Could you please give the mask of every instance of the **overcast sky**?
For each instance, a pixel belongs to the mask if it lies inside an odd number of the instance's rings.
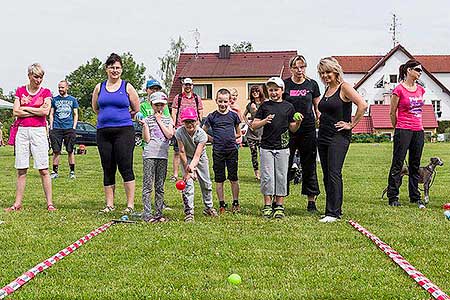
[[[156,75],[159,68],[158,57],[163,56],[169,47],[170,38],[177,38],[180,34],[189,45],[187,52],[194,52],[193,30],[198,29],[200,33],[200,52],[218,52],[218,45],[246,40],[252,42],[255,51],[286,50],[297,50],[307,58],[309,65],[308,71],[311,77],[317,78],[315,69],[318,61],[322,56],[339,55],[378,55],[386,53],[393,47],[389,30],[392,12],[396,13],[400,19],[399,40],[412,54],[450,54],[450,19],[448,15],[450,5],[448,1],[394,1],[382,0],[372,1],[350,0],[333,1],[325,0],[280,0],[271,2],[258,0],[198,1],[165,0],[159,1],[130,0],[126,1],[108,0],[16,1],[1,1],[0,29],[2,61],[0,65],[0,86],[6,93],[27,82],[26,67],[34,62],[41,62],[46,72],[43,85],[55,92],[58,81],[93,57],[99,57],[103,62],[111,52],[131,52],[138,63],[142,63],[147,67],[146,75]]]

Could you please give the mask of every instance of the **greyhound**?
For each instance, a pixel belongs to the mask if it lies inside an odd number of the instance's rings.
[[[419,169],[419,183],[423,184],[424,188],[424,202],[427,203],[429,202],[429,191],[433,180],[433,176],[436,172],[435,169],[437,166],[441,166],[444,164],[442,160],[438,157],[432,157],[430,158],[430,162],[427,166],[421,167]],[[400,174],[402,178],[405,175],[409,175],[408,168],[407,166],[403,166],[403,167]],[[386,194],[388,187],[386,187],[383,192],[381,198],[383,199],[385,194]]]

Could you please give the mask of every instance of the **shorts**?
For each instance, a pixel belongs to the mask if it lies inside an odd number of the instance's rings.
[[[50,137],[51,147],[55,153],[60,153],[62,149],[63,140],[64,141],[64,145],[67,152],[69,153],[73,153],[75,143],[76,139],[76,134],[75,129],[70,128],[72,129],[54,129],[50,130]]]
[[[288,194],[287,185],[288,164],[289,160],[289,149],[272,150],[260,148],[260,156],[261,174],[260,172],[261,192],[262,194],[268,196],[268,195],[275,196],[285,196]]]
[[[15,169],[29,169],[30,152],[32,156],[34,161],[34,168],[39,170],[48,169],[49,161],[48,152],[49,148],[46,127],[19,127],[17,133],[15,143]]]
[[[213,151],[213,169],[215,177],[215,183],[221,183],[226,180],[225,169],[227,169],[228,173],[228,180],[233,181],[238,181],[238,149],[225,152]]]
[[[171,142],[172,142],[174,152],[177,153],[179,153],[179,149],[177,140],[175,136],[175,134],[172,138]]]

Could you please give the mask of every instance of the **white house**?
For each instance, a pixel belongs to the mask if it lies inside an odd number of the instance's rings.
[[[437,121],[450,120],[450,55],[411,55],[404,47],[399,44],[390,51],[384,56],[334,56],[339,62],[343,68],[344,72],[344,78],[348,83],[353,83],[355,88],[365,99],[369,105],[377,104],[386,105],[390,105],[390,97],[392,89],[398,84],[398,70],[400,65],[413,57],[421,63],[424,71],[420,79],[420,84],[424,86],[426,93],[424,96],[425,104],[432,104]]]

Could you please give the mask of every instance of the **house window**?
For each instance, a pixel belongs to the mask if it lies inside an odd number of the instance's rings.
[[[384,104],[384,100],[374,100],[374,104],[377,105],[383,105]]]
[[[263,87],[262,88],[263,92],[266,99],[268,99],[268,94],[267,89],[265,85],[265,83],[247,83],[247,90],[248,98],[250,98],[250,91],[251,87],[255,85]]]
[[[195,85],[194,86],[194,90],[193,88],[194,93],[201,97],[201,99],[209,100],[213,99],[212,94],[212,84],[197,84]]]
[[[437,113],[441,112],[441,101],[439,100],[434,100],[430,101],[432,102],[434,112],[437,114]]]
[[[389,75],[390,81],[390,83],[397,83],[397,75],[395,74],[391,75]]]

